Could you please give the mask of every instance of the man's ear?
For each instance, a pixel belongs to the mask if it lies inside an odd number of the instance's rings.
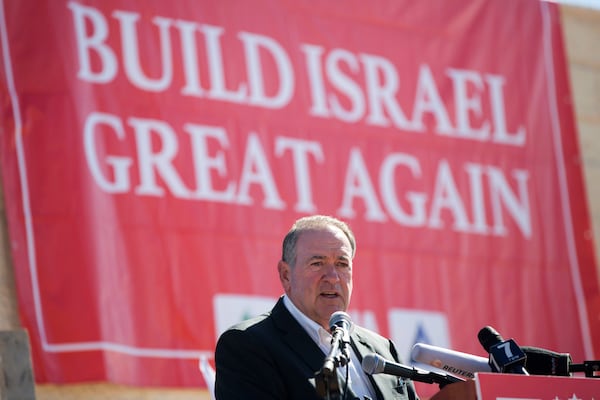
[[[291,268],[288,263],[287,263],[281,259],[278,263],[278,267],[279,277],[281,283],[286,293],[287,293],[291,285]]]

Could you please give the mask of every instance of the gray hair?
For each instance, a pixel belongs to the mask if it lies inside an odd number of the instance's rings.
[[[284,238],[282,248],[282,260],[292,266],[295,264],[296,258],[296,247],[299,236],[304,232],[317,229],[321,229],[330,226],[338,227],[346,236],[350,243],[352,251],[352,257],[354,257],[356,250],[356,243],[354,234],[348,225],[344,222],[334,217],[322,215],[305,216],[295,221],[295,222]]]

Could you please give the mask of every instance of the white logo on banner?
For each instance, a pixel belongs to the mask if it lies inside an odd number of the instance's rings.
[[[445,348],[449,348],[450,343],[447,319],[444,313],[417,310],[403,309],[390,309],[388,313],[388,317],[390,337],[396,345],[403,363],[407,364],[411,363],[410,355],[413,345],[417,343],[424,343]]]
[[[275,298],[249,295],[233,294],[216,294],[213,298],[213,307],[216,335],[217,339],[220,334],[236,323],[252,318],[272,309],[278,299]]]

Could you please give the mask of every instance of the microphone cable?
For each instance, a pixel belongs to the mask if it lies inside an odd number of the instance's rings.
[[[348,385],[349,379],[349,366],[350,360],[345,366],[345,370],[346,374],[345,378],[345,382],[344,386],[342,399],[345,400],[347,399],[347,396],[349,384]]]

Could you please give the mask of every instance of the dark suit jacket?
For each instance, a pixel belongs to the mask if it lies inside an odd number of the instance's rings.
[[[323,365],[325,356],[318,346],[288,311],[281,297],[271,312],[243,322],[231,328],[222,334],[218,341],[215,354],[216,372],[215,392],[217,400],[260,400],[277,399],[312,400],[320,399],[311,380]],[[396,350],[391,341],[369,330],[356,326],[351,336],[352,346],[361,361],[365,355],[374,352],[389,360],[400,362]],[[384,374],[368,375],[377,393],[377,399],[384,400],[392,399],[413,400],[417,399],[412,381]],[[349,392],[347,399],[355,398],[352,392]]]

